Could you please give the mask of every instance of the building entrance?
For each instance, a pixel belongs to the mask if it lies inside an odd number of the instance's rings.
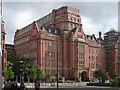
[[[84,70],[81,74],[81,81],[87,81],[87,72],[85,71]]]

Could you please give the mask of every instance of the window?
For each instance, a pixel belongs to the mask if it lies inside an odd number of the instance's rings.
[[[54,76],[56,72],[55,71],[54,69]]]
[[[49,29],[49,32],[51,32],[51,29]]]
[[[74,22],[76,22],[76,19],[74,17]]]
[[[90,67],[90,62],[89,64],[89,69]]]
[[[66,17],[64,17],[64,20],[66,20]]]
[[[53,77],[53,70],[51,70],[51,74]]]
[[[81,28],[80,29],[79,27],[78,32],[81,32]]]
[[[90,60],[90,55],[89,57],[89,62]]]
[[[55,34],[57,34],[57,30],[55,30]]]
[[[98,57],[96,57],[96,62],[98,62]]]
[[[50,66],[49,59],[48,61],[48,68]]]
[[[46,75],[46,71],[45,69],[45,73]]]
[[[53,42],[51,45],[51,49],[53,49]]]
[[[89,48],[89,53],[90,55],[90,51],[91,51]]]
[[[96,68],[98,69],[99,68],[99,64],[96,64]]]
[[[71,25],[71,30],[72,28],[72,23]]]
[[[92,48],[92,53],[93,55],[94,51]]]
[[[66,29],[66,24],[64,24],[64,29]]]
[[[49,48],[49,42],[48,44],[48,50]]]
[[[61,68],[62,64],[61,61],[59,63]]]
[[[54,61],[54,68],[56,65],[55,66],[56,62]]]
[[[48,72],[49,74],[49,69]]]
[[[60,52],[60,58],[62,58],[62,54]]]
[[[94,61],[94,56],[93,57],[92,55],[91,60]]]
[[[102,69],[104,69],[104,65],[102,65]]]
[[[84,66],[84,61],[83,63],[83,68]]]
[[[45,50],[45,52],[45,58],[47,55]]]
[[[79,68],[80,66],[80,60],[79,62]]]
[[[62,75],[62,71],[60,69],[59,74],[61,77]]]
[[[94,63],[92,63],[91,66],[91,68],[94,68]]]
[[[82,66],[82,61],[81,63],[81,68]]]
[[[53,59],[51,62],[51,67],[53,67]]]
[[[53,57],[53,52],[51,52],[51,57]]]
[[[55,57],[55,51],[54,53],[54,59]]]
[[[76,27],[76,24],[74,24],[74,27]]]
[[[66,70],[66,76],[68,76],[68,70]]]
[[[45,67],[46,65],[46,59],[45,61]]]
[[[82,59],[82,53],[80,54],[81,56]]]
[[[48,52],[48,58],[49,56],[49,50]]]
[[[98,49],[96,49],[96,54],[98,54]]]
[[[72,18],[69,19],[72,21]]]
[[[77,20],[78,22],[79,24],[79,19]]]
[[[80,58],[80,52],[79,54],[79,60]]]
[[[84,58],[84,53],[83,55],[83,60]]]
[[[80,38],[80,35],[77,35],[77,38]]]

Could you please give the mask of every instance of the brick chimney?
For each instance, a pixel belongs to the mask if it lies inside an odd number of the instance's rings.
[[[101,34],[102,34],[100,30],[99,32],[99,40],[101,38]]]

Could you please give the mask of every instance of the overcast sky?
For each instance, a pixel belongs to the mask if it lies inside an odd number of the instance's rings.
[[[5,21],[6,39],[6,43],[11,43],[13,44],[14,37],[16,29],[20,29],[38,19],[52,12],[52,9],[56,9],[63,6],[69,6],[77,9],[80,10],[80,14],[83,26],[83,31],[84,29],[85,34],[95,34],[98,38],[98,34],[100,30],[103,34],[104,33],[112,28],[118,30],[118,3],[116,2],[96,2],[55,2],[34,2],[15,2],[4,2],[3,5],[2,11],[3,17],[4,23]]]

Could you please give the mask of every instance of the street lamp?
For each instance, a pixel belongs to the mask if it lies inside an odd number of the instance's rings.
[[[57,75],[58,73],[58,41],[57,43]],[[57,78],[57,90],[59,88],[58,85],[58,75]]]
[[[21,70],[23,73],[22,81],[24,82],[24,72],[25,71]],[[21,65],[22,63],[22,69],[23,67],[23,61],[20,61]],[[21,79],[21,73],[20,75],[20,81]]]

